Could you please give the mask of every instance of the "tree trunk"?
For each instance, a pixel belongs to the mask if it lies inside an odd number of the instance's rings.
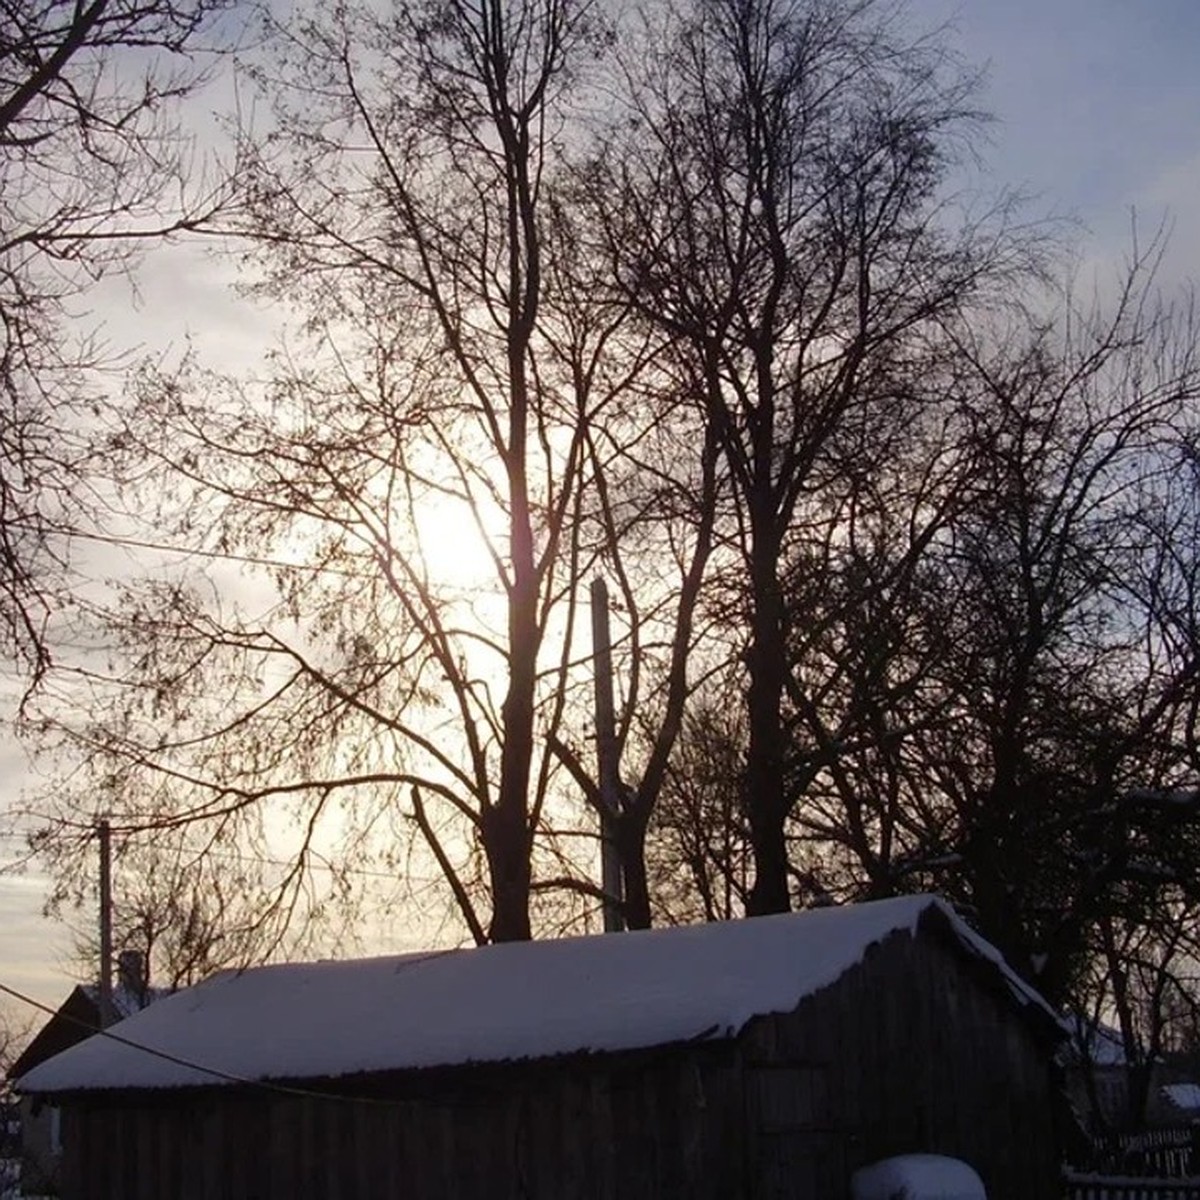
[[[508,688],[503,706],[503,741],[498,800],[482,827],[493,891],[493,916],[489,935],[493,942],[530,939],[531,935],[529,912],[532,843],[528,797],[533,748],[537,656],[540,642],[538,622],[538,581],[535,565],[525,457],[527,437],[529,401],[524,359],[530,323],[514,317],[509,350],[511,398],[508,453],[509,521],[512,580],[508,598]]]
[[[622,867],[624,898],[623,910],[626,927],[630,929],[649,929],[652,924],[652,918],[645,855],[646,829],[649,811],[622,814],[617,827],[618,846]]]
[[[492,897],[492,917],[488,932],[489,941],[496,942],[530,940],[529,903],[531,877],[530,856],[530,841],[523,791],[516,804],[505,804],[504,799],[484,813],[481,823],[481,834],[489,869]]]
[[[778,566],[781,538],[769,519],[754,531],[751,550],[752,606],[747,704],[749,737],[743,796],[750,832],[755,877],[747,901],[748,916],[789,911],[788,860],[784,829],[788,808],[784,783],[784,737],[781,711],[787,665],[783,601],[778,579]]]

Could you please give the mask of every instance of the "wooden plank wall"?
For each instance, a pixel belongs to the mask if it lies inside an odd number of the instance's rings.
[[[132,1106],[69,1106],[65,1134],[64,1195],[82,1200],[163,1200],[235,1200],[304,1197],[349,1200],[660,1200],[665,1196],[702,1200],[747,1200],[741,1184],[740,1098],[734,1050],[726,1048],[633,1061],[582,1060],[566,1070],[535,1066],[464,1076],[450,1083],[433,1081],[404,1095],[363,1100],[305,1098],[221,1090],[160,1095],[155,1103]]]
[[[1047,1056],[1007,999],[988,985],[986,970],[975,980],[971,965],[938,938],[896,936],[869,951],[865,961],[831,987],[803,1001],[795,1013],[757,1021],[745,1043],[749,1079],[789,1066],[821,1110],[780,1130],[763,1105],[763,1084],[748,1087],[750,1136],[757,1140],[758,1200],[845,1200],[851,1175],[857,1167],[895,1154],[925,1152],[962,1157],[981,1173],[990,1200],[1055,1200],[1059,1194],[1057,1145],[1053,1128],[1053,1091]],[[812,1182],[801,1191],[775,1178],[794,1179],[799,1172]]]

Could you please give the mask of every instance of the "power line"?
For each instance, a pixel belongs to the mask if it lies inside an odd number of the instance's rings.
[[[396,1107],[395,1102],[385,1099],[295,1087],[241,1076],[142,1044],[107,1029],[98,1029],[87,1021],[53,1008],[0,981],[0,992],[53,1017],[57,1016],[69,1023],[87,1031],[87,1035],[106,1038],[131,1049],[169,1063],[206,1074],[227,1083],[298,1098],[328,1100],[385,1107]]]
[[[441,875],[429,875],[415,876],[411,872],[399,869],[391,871],[349,866],[340,866],[326,860],[309,856],[308,868],[336,874],[343,874],[394,881],[401,880],[425,884],[441,880]],[[290,868],[296,864],[294,859],[275,858],[236,851],[226,851],[184,844],[176,848],[182,854],[218,859],[223,861]],[[31,850],[28,854],[9,863],[0,863],[0,874],[12,867],[36,860],[39,851]],[[22,840],[23,835],[7,834],[0,833],[0,841],[6,840],[17,841]]]
[[[244,862],[289,868],[295,865],[294,860],[279,859],[249,854],[184,845],[178,848],[182,853],[234,862]],[[441,877],[437,876],[415,877],[408,873],[394,872],[347,866],[337,866],[321,859],[312,860],[310,855],[309,867],[326,871],[332,874],[346,874],[390,880],[405,879],[424,883]]]
[[[293,570],[312,573],[328,573],[350,578],[364,578],[364,573],[327,565],[281,560],[229,551],[218,551],[195,547],[185,547],[114,534],[108,534],[59,526],[55,531],[67,537],[123,548],[140,549],[173,554],[185,557],[197,557],[243,564]]]

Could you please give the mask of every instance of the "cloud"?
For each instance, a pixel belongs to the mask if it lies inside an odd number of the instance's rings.
[[[1159,219],[1165,221],[1169,232],[1169,242],[1160,273],[1160,281],[1165,287],[1188,283],[1200,285],[1200,213],[1197,209],[1196,198],[1200,193],[1200,149],[1192,154],[1169,164],[1154,178],[1147,183],[1135,201],[1140,218],[1157,226]]]

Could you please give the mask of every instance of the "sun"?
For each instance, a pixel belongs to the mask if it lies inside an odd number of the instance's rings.
[[[465,496],[461,493],[431,488],[412,504],[411,521],[414,543],[414,562],[432,585],[454,590],[503,591],[497,563],[504,564],[508,537],[506,516],[493,497]]]

